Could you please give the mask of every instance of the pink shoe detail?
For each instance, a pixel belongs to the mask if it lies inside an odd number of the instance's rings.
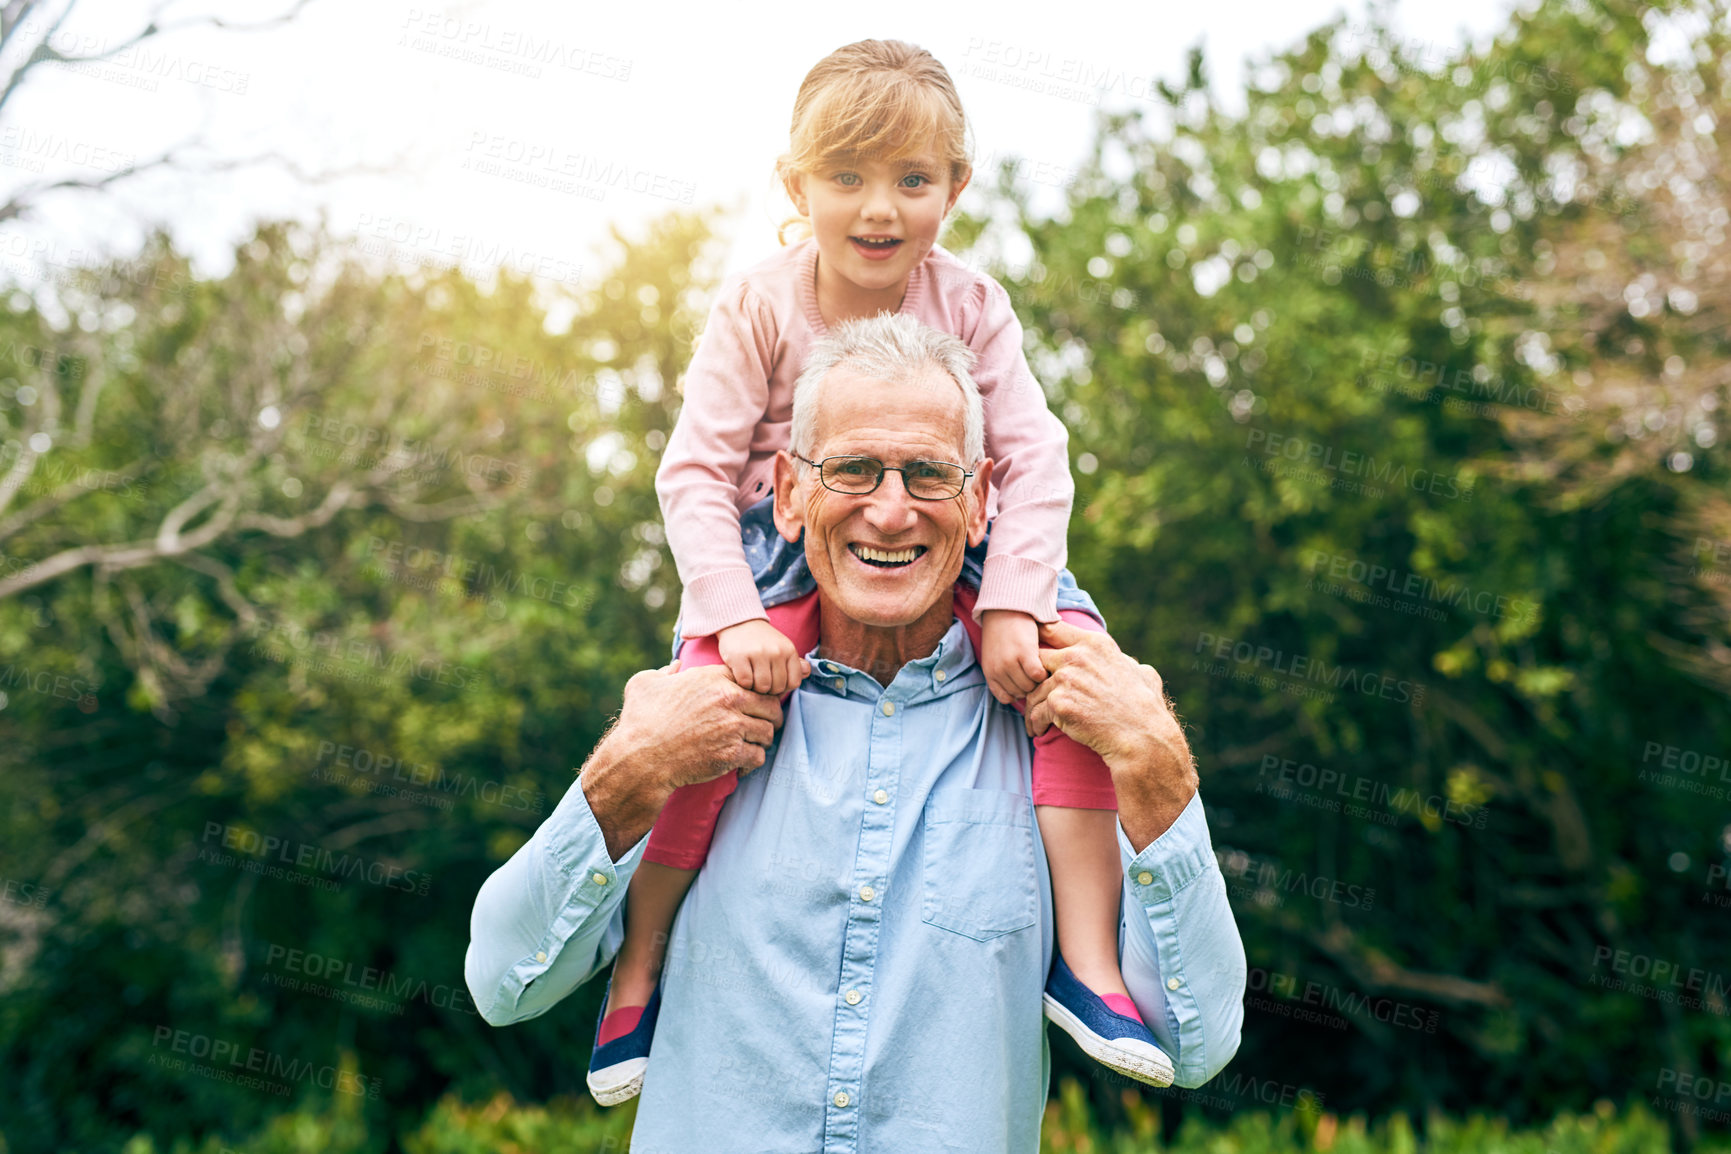
[[[1117,1014],[1142,1022],[1139,1012],[1133,1001],[1129,997],[1119,994],[1106,994],[1101,996],[1101,1001]]]
[[[637,1026],[646,1008],[642,1006],[620,1008],[606,1015],[598,1032],[597,1045],[602,1045],[631,1033]]]

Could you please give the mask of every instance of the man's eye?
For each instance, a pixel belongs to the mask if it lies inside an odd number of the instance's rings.
[[[942,465],[930,462],[915,462],[910,466],[913,476],[918,479],[938,479],[946,476],[946,471]]]
[[[837,467],[835,472],[847,476],[868,476],[874,471],[868,462],[856,461],[841,462]]]

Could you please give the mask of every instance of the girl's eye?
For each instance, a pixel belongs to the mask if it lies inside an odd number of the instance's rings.
[[[913,188],[918,188],[930,183],[930,179],[922,174],[911,173],[904,177],[901,183],[904,187]]]
[[[840,184],[844,186],[850,187],[858,183],[860,179],[857,174],[850,173],[838,173],[834,179]]]

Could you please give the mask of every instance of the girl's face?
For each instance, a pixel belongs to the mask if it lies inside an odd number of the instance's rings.
[[[912,270],[931,251],[945,218],[967,183],[951,181],[949,167],[926,158],[891,162],[867,159],[837,163],[812,174],[794,173],[786,185],[797,209],[811,221],[822,265],[857,288],[871,293],[903,289]]]

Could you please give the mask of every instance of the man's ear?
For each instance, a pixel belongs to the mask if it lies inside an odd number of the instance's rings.
[[[787,173],[783,179],[784,188],[800,216],[809,216],[808,205],[805,190],[805,173],[795,170]]]
[[[775,459],[773,489],[773,512],[774,522],[780,535],[790,543],[797,544],[803,532],[803,507],[795,498],[795,485],[799,463],[792,458],[787,450],[778,451]]]
[[[984,459],[974,470],[975,476],[969,480],[971,488],[968,492],[967,538],[970,546],[977,546],[985,539],[988,521],[986,516],[987,500],[994,463],[991,459]]]

